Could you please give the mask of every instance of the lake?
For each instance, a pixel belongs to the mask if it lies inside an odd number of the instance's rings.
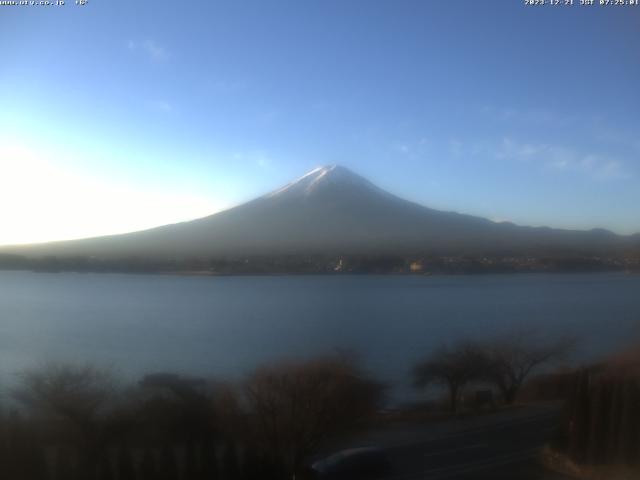
[[[442,343],[456,339],[482,337],[531,325],[549,335],[580,334],[580,348],[575,358],[587,362],[640,338],[640,276],[620,274],[537,274],[466,276],[269,276],[199,277],[195,276],[2,272],[0,281],[0,383],[10,382],[11,373],[44,362],[79,362],[116,367],[127,378],[158,370],[236,379],[264,361],[330,352],[335,349],[350,349],[358,351],[366,368],[382,379],[395,384],[394,397],[407,399],[411,391],[409,373],[412,363]]]

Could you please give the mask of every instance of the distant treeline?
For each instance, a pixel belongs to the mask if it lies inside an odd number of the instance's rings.
[[[134,273],[178,273],[234,275],[239,274],[318,274],[365,273],[464,274],[537,272],[569,272],[640,271],[640,257],[615,258],[573,255],[555,255],[538,257],[522,256],[476,256],[472,255],[446,256],[360,255],[261,255],[228,257],[164,259],[136,257],[116,258],[105,258],[81,256],[53,256],[31,257],[13,254],[0,254],[0,270],[25,270],[43,272],[111,272]]]

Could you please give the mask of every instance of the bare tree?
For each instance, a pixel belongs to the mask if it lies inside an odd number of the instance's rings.
[[[110,371],[98,369],[91,366],[80,367],[65,365],[51,365],[41,368],[27,370],[20,375],[21,385],[14,392],[14,397],[27,406],[68,419],[76,423],[82,423],[96,416],[100,410],[114,393],[114,380]]]
[[[90,366],[79,367],[62,365],[53,365],[29,370],[21,374],[21,384],[14,392],[14,397],[30,410],[34,415],[42,417],[64,428],[66,438],[72,441],[78,450],[83,478],[94,478],[106,440],[109,435],[108,429],[109,425],[105,421],[107,407],[115,392],[115,381],[110,371],[98,369]]]
[[[250,428],[255,442],[279,475],[290,477],[299,469],[304,458],[315,450],[323,440],[350,427],[374,410],[380,399],[382,390],[381,385],[366,377],[352,362],[340,357],[326,357],[298,363],[284,363],[259,369],[247,381],[244,392],[248,408]]]
[[[458,409],[458,402],[461,389],[470,382],[481,378],[486,367],[485,362],[486,358],[482,350],[477,344],[470,342],[464,342],[451,346],[442,346],[424,360],[415,365],[413,372],[414,378],[414,385],[420,389],[434,383],[446,386],[449,392],[449,402],[451,411],[455,413]]]
[[[543,365],[562,358],[569,353],[575,343],[575,339],[567,337],[551,341],[542,338],[534,332],[513,332],[488,342],[484,349],[485,357],[484,364],[486,365],[485,378],[497,386],[506,404],[512,404],[525,381],[532,372]]]

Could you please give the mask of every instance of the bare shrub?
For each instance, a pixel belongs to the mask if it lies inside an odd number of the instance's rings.
[[[341,357],[324,357],[297,363],[282,363],[258,369],[246,382],[243,393],[247,408],[250,439],[274,474],[290,478],[301,467],[303,459],[310,454],[325,440],[349,429],[375,410],[380,401],[382,390],[381,385],[364,375],[352,360]]]
[[[432,384],[444,385],[448,389],[450,410],[455,413],[458,409],[459,398],[462,388],[469,383],[482,377],[486,369],[486,356],[478,344],[471,342],[462,342],[452,346],[442,346],[422,361],[416,364],[413,369],[414,385],[419,388],[424,388]]]

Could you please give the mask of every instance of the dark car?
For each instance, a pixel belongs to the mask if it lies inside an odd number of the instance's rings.
[[[380,478],[386,473],[390,472],[390,463],[387,454],[383,449],[376,447],[359,447],[340,451],[321,460],[317,461],[311,465],[311,471],[316,479],[329,480],[347,479],[354,480],[360,480]]]

